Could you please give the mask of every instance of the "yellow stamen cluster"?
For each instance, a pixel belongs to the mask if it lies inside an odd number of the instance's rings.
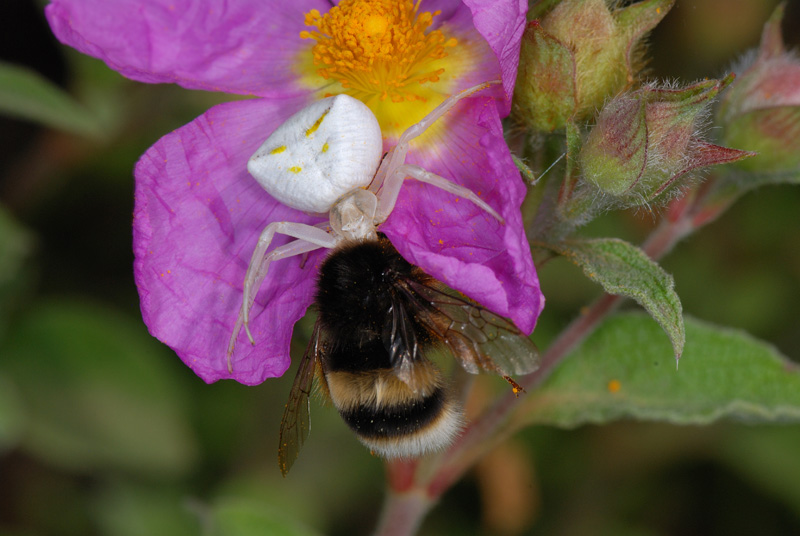
[[[389,100],[397,103],[406,101],[427,100],[414,89],[425,82],[437,82],[444,69],[433,67],[432,63],[447,56],[446,48],[455,46],[458,42],[453,38],[447,39],[439,29],[426,33],[438,12],[418,12],[419,0],[416,4],[409,0],[343,0],[324,15],[313,9],[305,15],[305,25],[315,27],[317,31],[302,31],[300,37],[317,41],[312,50],[313,58],[318,74],[325,79],[339,82],[348,93],[365,102],[377,97],[381,101]]]

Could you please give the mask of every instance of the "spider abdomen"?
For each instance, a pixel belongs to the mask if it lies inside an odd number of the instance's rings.
[[[269,194],[282,203],[302,211],[314,213],[327,213],[339,197],[354,189],[367,186],[373,178],[382,154],[382,138],[379,124],[370,109],[360,101],[343,93],[313,103],[290,117],[270,135],[248,161],[247,168],[250,173]]]

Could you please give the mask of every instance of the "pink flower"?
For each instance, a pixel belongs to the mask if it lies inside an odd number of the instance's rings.
[[[246,171],[246,161],[270,133],[295,111],[324,95],[345,92],[362,99],[376,113],[385,137],[384,148],[391,147],[395,137],[449,95],[486,80],[502,79],[502,87],[467,100],[411,145],[408,161],[471,188],[504,216],[506,224],[502,226],[470,203],[413,180],[406,181],[394,212],[381,228],[406,259],[494,311],[510,318],[529,334],[544,304],[518,209],[526,192],[505,144],[500,120],[509,110],[527,4],[526,0],[424,0],[410,19],[415,31],[397,28],[414,2],[347,0],[337,12],[349,26],[338,26],[329,3],[318,1],[268,2],[253,0],[54,0],[45,10],[53,31],[62,42],[99,59],[129,78],[151,83],[172,82],[187,88],[220,91],[259,97],[215,106],[189,124],[163,137],[143,155],[136,167],[134,227],[135,274],[144,319],[152,334],[167,344],[207,383],[228,377],[249,385],[280,375],[289,367],[289,345],[293,327],[311,303],[323,250],[273,263],[251,311],[251,328],[257,345],[237,344],[231,375],[226,368],[226,347],[241,303],[243,279],[259,232],[271,221],[291,221],[314,224],[323,220],[282,205],[269,196]],[[349,60],[333,33],[359,28],[346,44],[362,48]],[[363,76],[365,68],[381,69],[381,87],[366,87],[379,76]],[[379,55],[392,50],[403,55],[389,59]],[[404,57],[413,68],[398,72]],[[387,46],[374,43],[385,37],[395,39]]]

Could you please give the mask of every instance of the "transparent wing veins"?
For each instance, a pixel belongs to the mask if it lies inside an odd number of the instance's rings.
[[[313,332],[306,350],[300,362],[299,367],[292,386],[281,423],[279,438],[278,460],[282,476],[286,476],[296,459],[302,446],[310,431],[310,397],[316,366],[319,361],[320,352],[323,351],[323,344],[320,337],[320,326],[318,321],[314,327]]]
[[[425,301],[421,308],[425,313],[422,318],[441,339],[467,372],[476,374],[482,371],[504,376],[529,374],[539,367],[540,360],[537,348],[512,322],[488,310],[440,283],[428,284],[408,279],[405,283],[405,292],[409,294],[409,298],[418,302]]]

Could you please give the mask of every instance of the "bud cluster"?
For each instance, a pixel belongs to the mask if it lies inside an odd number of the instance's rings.
[[[514,99],[516,117],[532,135],[533,140],[553,140],[564,132],[565,173],[554,202],[544,206],[555,208],[554,223],[540,225],[550,239],[567,236],[574,228],[610,208],[622,208],[666,202],[693,183],[698,170],[712,165],[744,161],[754,153],[713,144],[704,136],[713,100],[736,78],[731,74],[720,80],[705,80],[689,85],[638,82],[642,65],[642,40],[669,12],[675,0],[643,0],[625,6],[613,0],[541,0],[531,8],[532,19],[524,32]],[[782,51],[781,38],[770,35],[765,40],[760,58],[728,95],[721,114],[727,122],[724,143],[783,154],[783,165],[800,165],[800,120],[800,62]],[[550,208],[538,214],[536,222],[546,222]],[[760,146],[745,136],[760,136]],[[537,141],[539,146],[556,146]],[[784,142],[790,137],[794,145]]]

